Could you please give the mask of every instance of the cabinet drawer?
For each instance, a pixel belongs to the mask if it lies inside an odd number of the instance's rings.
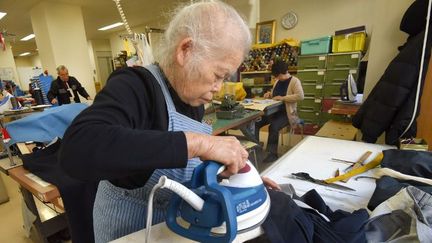
[[[305,95],[312,95],[316,97],[321,97],[322,95],[322,89],[323,85],[322,84],[318,85],[312,84],[303,84],[302,87]]]
[[[347,80],[349,74],[351,73],[353,76],[355,80],[357,80],[358,74],[358,70],[356,69],[342,69],[338,70],[326,70],[325,75],[325,83],[328,84],[328,83],[335,84],[341,84],[346,80]]]
[[[304,110],[299,110],[298,113],[299,118],[304,120],[306,124],[307,123],[318,124],[319,122],[319,120],[320,112],[311,110],[306,110],[306,109]]]
[[[307,70],[309,71],[303,70],[299,70],[297,73],[296,77],[301,81],[302,85],[302,86],[309,85],[320,85],[324,83],[325,75],[325,70]]]
[[[334,54],[329,54],[327,57],[327,69],[336,69],[340,68],[351,69],[357,69],[359,65],[361,54],[360,52],[352,52],[354,53]]]
[[[315,69],[325,69],[326,67],[326,63],[327,55],[309,55],[305,56],[298,56],[298,62],[297,64],[298,70]]]
[[[322,94],[324,98],[340,98],[340,90],[341,84],[326,84],[323,89],[323,90]]]
[[[297,106],[298,108],[298,110],[307,111],[305,110],[316,111],[321,111],[321,99],[317,98],[314,96],[305,96],[304,100],[298,102]]]

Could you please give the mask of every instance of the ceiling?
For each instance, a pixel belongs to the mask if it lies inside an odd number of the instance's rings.
[[[43,0],[0,0],[0,12],[6,12],[7,14],[4,18],[0,20],[0,31],[6,31],[6,40],[11,43],[14,56],[24,52],[35,52],[37,48],[34,39],[27,41],[19,41],[23,37],[33,33],[30,15],[30,10]],[[103,26],[117,22],[121,22],[121,18],[113,0],[44,0],[48,2],[57,2],[81,6],[82,10],[86,34],[88,40],[97,39],[106,39],[111,33],[125,29],[121,26],[107,31],[98,31],[97,29]],[[121,4],[131,28],[135,26],[144,25],[148,23],[157,21],[161,14],[171,9],[178,3],[188,1],[186,0],[122,0]]]

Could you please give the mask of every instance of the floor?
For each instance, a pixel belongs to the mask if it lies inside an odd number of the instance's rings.
[[[26,237],[23,227],[22,206],[22,197],[19,191],[18,184],[13,180],[11,178],[0,172],[0,176],[4,183],[9,197],[9,201],[4,203],[0,204],[0,242],[23,243],[31,243],[40,242],[35,237],[33,232],[30,238]],[[53,216],[55,212],[36,201],[39,209],[41,218],[48,218]],[[291,147],[300,141],[301,137],[299,135],[295,135],[291,138],[292,146],[279,146],[279,153],[280,155],[286,152]],[[259,171],[263,171],[273,163],[260,163],[265,155],[260,149],[257,154]],[[260,133],[260,139],[264,144],[265,148],[268,134],[263,128],[264,131]],[[285,134],[284,141],[288,141],[287,134]],[[229,133],[232,134],[236,134],[237,130]],[[70,240],[65,242],[71,242]]]

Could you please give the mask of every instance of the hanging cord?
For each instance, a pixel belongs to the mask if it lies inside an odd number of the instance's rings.
[[[157,184],[153,187],[149,196],[149,199],[147,207],[146,229],[146,234],[145,243],[149,243],[151,230],[153,211],[153,200],[154,194],[156,190],[165,188],[170,190],[175,193],[179,196],[192,207],[197,211],[202,211],[204,204],[204,200],[202,199],[192,191],[180,183],[176,181],[170,179],[165,176],[161,176]]]
[[[431,8],[432,0],[429,0],[427,13],[426,22],[426,27],[424,36],[422,53],[421,58],[420,68],[417,87],[415,104],[410,122],[404,131],[399,137],[401,139],[410,128],[415,120],[415,116],[418,105],[420,98],[421,81],[423,72],[424,58],[426,50],[426,47],[428,36],[429,25]]]
[[[121,0],[113,0],[115,3],[119,13],[122,19],[122,21],[129,35],[133,36],[133,38],[131,40],[134,47],[137,53],[137,55],[141,66],[144,62],[144,55],[142,49],[139,47],[136,36],[133,33],[129,25],[123,10],[120,3]]]

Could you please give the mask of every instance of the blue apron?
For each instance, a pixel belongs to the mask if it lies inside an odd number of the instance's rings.
[[[103,242],[108,242],[123,236],[145,228],[148,198],[151,190],[158,181],[161,176],[165,175],[169,178],[183,183],[191,178],[193,170],[201,161],[197,158],[193,158],[188,161],[186,168],[172,169],[156,169],[152,175],[143,187],[130,190],[115,186],[106,180],[100,182],[99,184],[93,211],[93,220],[96,243]],[[168,113],[168,131],[190,131],[203,134],[211,134],[212,130],[211,126],[197,121],[177,112],[163,77],[158,66],[151,65],[146,67],[156,79],[161,87],[167,107]],[[152,223],[155,224],[165,221],[165,213],[172,192],[165,189],[161,189],[155,192],[154,198]]]

